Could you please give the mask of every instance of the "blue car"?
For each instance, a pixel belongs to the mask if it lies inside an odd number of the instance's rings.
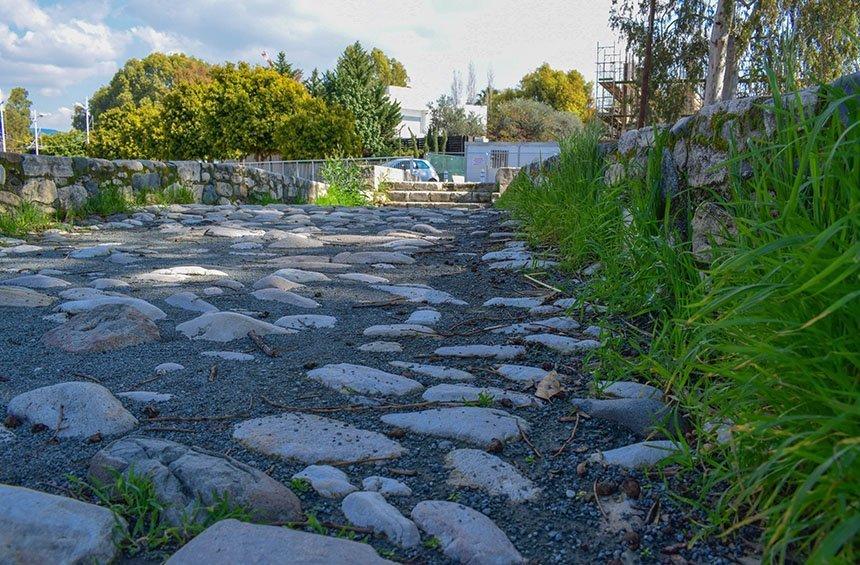
[[[383,165],[390,168],[401,169],[408,173],[412,180],[427,182],[439,182],[440,178],[439,175],[429,161],[422,159],[403,158],[397,159],[388,162]]]

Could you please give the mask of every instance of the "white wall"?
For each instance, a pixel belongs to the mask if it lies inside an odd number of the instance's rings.
[[[507,142],[467,142],[465,147],[466,167],[466,182],[494,182],[496,173],[499,167],[521,167],[561,153],[557,142],[529,142],[525,143]]]

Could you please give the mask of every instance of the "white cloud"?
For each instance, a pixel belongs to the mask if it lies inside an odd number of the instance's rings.
[[[40,128],[59,129],[68,129],[73,113],[73,109],[65,106],[61,106],[39,120]]]

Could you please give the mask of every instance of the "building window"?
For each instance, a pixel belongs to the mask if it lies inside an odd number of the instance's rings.
[[[508,150],[491,150],[491,167],[495,169],[508,166]]]

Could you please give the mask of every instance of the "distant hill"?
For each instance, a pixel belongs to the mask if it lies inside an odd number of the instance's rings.
[[[62,130],[58,130],[49,128],[40,128],[40,134],[43,135],[48,135],[57,133],[61,131]],[[34,128],[30,127],[30,133],[33,134],[35,133]]]

